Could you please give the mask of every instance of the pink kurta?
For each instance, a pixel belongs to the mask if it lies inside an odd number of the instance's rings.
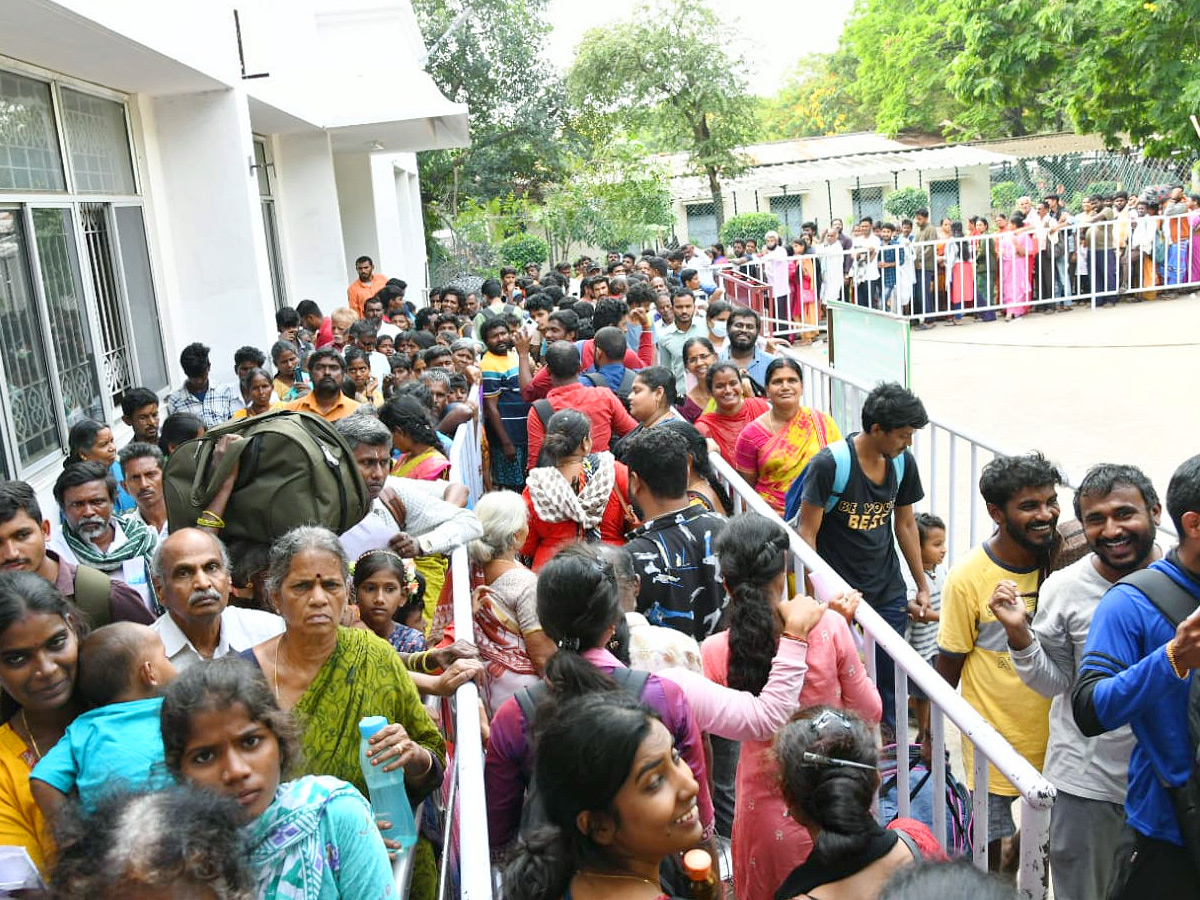
[[[1029,310],[1029,304],[1032,292],[1031,271],[1036,252],[1036,238],[1028,232],[1006,231],[999,236],[999,259],[1001,299],[1007,316],[1024,316]],[[1018,247],[1024,248],[1024,255],[1017,253]]]
[[[808,832],[786,816],[786,805],[779,791],[777,769],[771,753],[771,741],[743,741],[737,772],[735,812],[732,839],[735,896],[740,900],[773,900],[774,894],[792,870],[806,859],[813,846]],[[838,613],[829,610],[809,635],[806,663],[808,668],[800,695],[800,706],[828,705],[850,709],[872,723],[879,722],[882,710],[880,695],[869,679],[846,621]],[[721,684],[726,684],[729,660],[728,635],[726,630],[704,640],[701,651],[706,676]]]

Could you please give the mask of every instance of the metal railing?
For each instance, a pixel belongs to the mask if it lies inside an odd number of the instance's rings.
[[[831,299],[878,309],[919,321],[976,316],[982,319],[1023,315],[1032,308],[1074,305],[1100,306],[1120,298],[1143,299],[1165,292],[1200,289],[1200,266],[1192,258],[1199,255],[1200,213],[1137,216],[1131,208],[1113,218],[1090,221],[1080,215],[1065,223],[1030,224],[1019,229],[972,234],[969,222],[962,235],[915,242],[899,233],[889,245],[872,235],[852,236],[850,248],[818,241],[810,253],[781,260],[753,260],[745,265],[713,267],[716,282],[734,302],[755,308],[767,323],[766,333],[780,337],[817,331],[816,317],[804,310],[818,310]],[[784,284],[789,268],[802,273],[793,283],[787,306],[777,302],[771,284]],[[740,289],[741,282],[749,282],[755,290]]]
[[[875,651],[876,645],[894,661],[897,674],[895,688],[897,767],[897,805],[900,818],[910,815],[910,781],[903,748],[910,746],[907,710],[910,678],[926,694],[932,707],[930,720],[933,812],[932,831],[942,845],[946,846],[946,762],[945,719],[949,718],[975,749],[973,812],[973,862],[978,868],[987,869],[988,821],[988,766],[990,762],[1020,793],[1021,848],[1017,884],[1022,898],[1042,900],[1048,896],[1048,852],[1050,816],[1056,789],[988,723],[871,607],[861,603],[855,618],[862,631],[866,663],[871,679],[875,681]],[[790,543],[792,567],[799,585],[807,572],[831,594],[852,589],[792,528],[786,526]],[[783,521],[718,454],[709,458],[730,492],[735,513],[750,511]]]

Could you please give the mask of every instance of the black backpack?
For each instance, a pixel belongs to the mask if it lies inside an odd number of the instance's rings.
[[[1200,680],[1193,676],[1190,683],[1187,709],[1188,713],[1188,728],[1192,758],[1192,770],[1184,786],[1174,788],[1159,779],[1172,801],[1186,848],[1194,863],[1200,868],[1200,748]],[[1175,627],[1198,610],[1198,599],[1167,574],[1158,570],[1146,568],[1127,575],[1116,584],[1127,584],[1139,589]]]
[[[621,401],[627,412],[629,411],[629,397],[637,372],[626,367],[623,371],[622,380],[615,392],[617,396]],[[601,373],[594,371],[582,373],[582,377],[586,378],[594,387],[611,389],[607,381]]]

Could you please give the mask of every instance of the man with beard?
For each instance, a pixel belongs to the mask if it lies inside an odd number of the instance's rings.
[[[1074,719],[1084,735],[1095,736],[1129,724],[1135,739],[1128,771],[1129,788],[1125,804],[1126,820],[1134,832],[1134,848],[1119,860],[1118,884],[1108,896],[1121,900],[1137,900],[1153,896],[1194,898],[1200,895],[1200,876],[1194,860],[1195,809],[1187,810],[1190,790],[1177,794],[1194,777],[1196,746],[1189,720],[1195,714],[1194,671],[1200,667],[1200,618],[1195,612],[1200,596],[1200,455],[1182,462],[1170,479],[1165,504],[1180,541],[1166,556],[1109,588],[1094,614],[1072,696]]]
[[[1040,586],[1056,543],[1059,506],[1056,487],[1064,480],[1058,469],[1037,452],[1026,455],[996,457],[984,467],[978,486],[997,531],[952,566],[943,589],[936,669],[953,687],[962,682],[962,695],[1035,769],[1042,769],[1049,729],[1049,701],[1022,682],[1011,661],[1004,627],[992,610],[992,602],[1022,601],[1028,613],[1037,613]],[[994,766],[988,766],[988,869],[999,870],[1001,840],[1016,833],[1010,807],[1020,793]],[[969,788],[974,789],[973,745],[964,740],[963,753]]]
[[[695,296],[691,290],[681,289],[672,293],[671,302],[675,330],[661,336],[658,340],[659,364],[668,367],[676,378],[677,393],[682,396],[687,390],[683,357],[683,345],[692,337],[708,337],[708,329],[704,320],[696,316]]]
[[[1087,473],[1074,495],[1075,512],[1092,553],[1048,577],[1039,590],[1036,616],[1030,626],[1024,601],[1016,597],[1012,581],[1002,582],[988,605],[1006,631],[1009,654],[1022,682],[1050,700],[1050,733],[1044,773],[1058,790],[1050,825],[1050,856],[1055,898],[1062,900],[1085,900],[1107,896],[1120,859],[1133,849],[1133,835],[1125,823],[1124,807],[1129,761],[1135,739],[1127,726],[1093,738],[1084,737],[1074,720],[1070,700],[1095,609],[1112,584],[1162,556],[1154,540],[1162,509],[1152,483],[1138,468],[1101,463]]]
[[[383,274],[375,273],[373,261],[370,256],[359,256],[355,262],[357,277],[349,286],[347,290],[347,302],[358,318],[362,318],[363,314],[365,301],[376,294],[386,286],[388,279]]]
[[[95,461],[69,464],[54,483],[53,495],[61,510],[61,530],[53,535],[49,544],[62,560],[73,565],[85,565],[107,573],[113,578],[123,581],[138,593],[146,607],[157,615],[160,611],[148,580],[147,566],[157,543],[155,533],[139,521],[116,514],[113,509],[118,490],[115,480],[104,464]]]
[[[338,352],[331,348],[319,348],[308,357],[308,369],[313,387],[309,393],[284,405],[285,409],[310,413],[322,417],[331,423],[353,413],[360,404],[343,394],[342,387],[345,373],[342,358]]]
[[[500,315],[481,323],[480,336],[487,349],[480,362],[486,429],[491,450],[493,487],[521,490],[525,482],[527,443],[526,421],[531,407],[522,397],[520,381],[520,360],[513,345],[508,322]]]
[[[46,545],[51,529],[50,522],[44,518],[33,489],[22,481],[2,481],[0,485],[0,571],[31,571],[47,580],[85,613],[92,628],[116,621],[129,621],[149,625],[154,621],[154,616],[145,605],[140,595],[126,584],[88,566],[77,566],[64,560]]]
[[[194,528],[185,528],[171,534],[156,550],[150,566],[155,588],[167,611],[151,626],[162,640],[167,656],[179,672],[201,659],[214,659],[241,652],[284,631],[283,619],[273,614],[229,605],[231,578],[228,554],[219,539],[210,533]]]
[[[748,375],[753,383],[761,390],[765,390],[766,369],[775,356],[760,348],[758,342],[761,331],[761,321],[757,312],[747,307],[735,307],[729,317],[727,342],[718,357],[722,359],[727,359]]]
[[[168,514],[162,487],[163,457],[161,449],[155,445],[142,442],[133,442],[120,451],[119,458],[124,477],[123,485],[127,493],[134,497],[138,509],[130,515],[154,531],[160,541],[168,535]]]

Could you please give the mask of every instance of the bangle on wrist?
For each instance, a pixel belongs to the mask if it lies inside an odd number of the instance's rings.
[[[423,748],[427,754],[428,758],[428,763],[424,771],[417,775],[412,776],[414,780],[418,780],[428,776],[434,767],[434,756],[432,752],[426,748]]]
[[[206,510],[196,519],[196,526],[204,528],[214,528],[219,530],[226,528],[226,522],[219,516],[210,510]]]

